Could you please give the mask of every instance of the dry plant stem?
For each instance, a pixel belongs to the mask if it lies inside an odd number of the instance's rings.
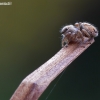
[[[38,100],[38,99],[40,96],[52,81],[67,67],[68,67],[69,64],[74,60],[86,49],[95,41],[93,40],[91,40],[91,44],[84,44],[85,48],[81,45],[76,43],[72,44],[70,44],[67,48],[65,47],[61,49],[61,50],[45,63],[42,65],[37,69],[25,78],[21,83],[13,95],[10,100]]]

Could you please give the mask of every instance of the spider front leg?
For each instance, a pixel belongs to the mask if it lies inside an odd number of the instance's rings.
[[[66,37],[62,39],[62,47],[66,46],[67,48],[69,43],[69,42],[67,38],[68,37]]]

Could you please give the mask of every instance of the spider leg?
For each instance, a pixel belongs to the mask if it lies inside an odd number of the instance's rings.
[[[81,38],[82,42],[84,41],[84,38],[82,33],[79,29],[77,32],[77,33],[80,38]]]
[[[79,24],[80,30],[84,29],[84,25],[83,27],[82,22],[79,22]]]
[[[68,39],[67,38],[66,36],[63,40],[62,38],[62,47],[66,46],[67,47],[69,43]]]
[[[91,42],[89,42],[92,38],[93,40],[93,37],[91,35],[91,31],[88,30],[87,32],[87,30],[81,22],[79,23],[80,27],[81,32],[82,30],[83,36],[88,37],[88,41],[87,43],[91,44]]]
[[[93,38],[90,34],[91,34],[88,30],[88,32],[84,29],[82,29],[83,34],[87,36],[88,37],[88,41],[87,39],[86,43],[91,44],[90,40],[94,39]]]
[[[79,23],[75,23],[74,26],[79,29]]]
[[[91,44],[91,42],[90,41],[95,38],[93,37],[89,38],[86,42],[87,44]]]
[[[79,39],[80,37],[82,42],[81,43],[81,47],[84,48],[85,48],[84,43],[84,37],[81,31],[79,30],[78,29],[78,33],[77,33],[79,37]]]
[[[89,38],[91,37],[90,34],[92,34],[88,31],[86,29],[82,23],[80,22],[79,21],[80,31],[82,31],[83,35]]]
[[[83,34],[89,38],[91,37],[89,33],[84,29],[81,30]]]

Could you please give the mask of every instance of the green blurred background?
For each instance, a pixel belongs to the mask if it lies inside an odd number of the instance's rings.
[[[61,40],[59,31],[64,25],[69,24],[73,24],[76,22],[83,21],[81,22],[86,21],[92,23],[98,27],[99,30],[100,28],[100,5],[99,0],[26,0],[10,0],[12,4],[11,6],[0,6],[0,100],[9,100],[13,93],[24,78],[34,70],[44,63],[49,59],[57,52],[61,49]],[[100,100],[100,48],[99,44],[100,42],[99,38],[95,38],[96,42],[90,47],[68,67],[62,77],[49,97],[48,100]],[[59,77],[59,75],[50,85],[40,98],[39,100],[45,100],[45,99],[54,85],[57,81]],[[0,0],[0,2],[3,2],[4,0]],[[7,3],[9,0],[5,0]]]

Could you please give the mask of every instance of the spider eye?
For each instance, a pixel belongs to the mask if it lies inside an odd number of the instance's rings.
[[[63,31],[67,31],[69,29],[67,28]]]
[[[64,33],[69,29],[65,28],[67,29],[64,29],[62,33]]]

